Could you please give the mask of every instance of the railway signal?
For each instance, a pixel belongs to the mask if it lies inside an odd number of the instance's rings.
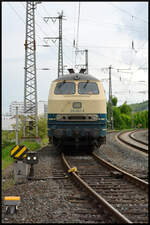
[[[28,154],[27,152],[27,157],[23,160],[25,163],[30,165],[31,167],[30,168],[30,172],[28,178],[29,180],[29,178],[34,176],[34,164],[37,164],[38,162],[38,157],[36,152],[29,152]]]

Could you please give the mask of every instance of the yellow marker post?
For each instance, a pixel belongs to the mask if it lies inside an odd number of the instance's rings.
[[[6,205],[6,214],[12,214],[16,213],[17,207],[19,205],[21,201],[20,196],[5,196],[4,199],[4,205]]]
[[[4,199],[6,201],[11,201],[15,200],[16,201],[20,201],[20,196],[5,196]]]

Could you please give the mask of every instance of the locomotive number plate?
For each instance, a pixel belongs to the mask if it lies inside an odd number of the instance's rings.
[[[73,102],[72,107],[76,109],[82,108],[82,103],[80,102]]]

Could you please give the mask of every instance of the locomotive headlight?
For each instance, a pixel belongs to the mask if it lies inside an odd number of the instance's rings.
[[[80,102],[73,102],[72,105],[73,108],[77,109],[82,108],[82,103]]]
[[[92,121],[97,121],[98,119],[98,115],[88,115],[88,119]]]
[[[57,115],[56,118],[56,120],[60,120],[62,117],[62,115]]]
[[[95,115],[91,118],[94,120],[98,120],[98,115]]]

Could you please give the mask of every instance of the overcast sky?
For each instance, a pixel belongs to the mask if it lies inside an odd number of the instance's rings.
[[[57,16],[62,10],[65,17],[63,21],[63,60],[65,68],[75,67],[75,64],[85,64],[85,55],[80,53],[76,54],[73,45],[73,41],[78,41],[78,46],[79,50],[88,49],[88,55],[89,73],[94,76],[102,80],[107,99],[108,101],[108,93],[109,87],[108,76],[108,67],[112,65],[112,94],[118,98],[118,105],[122,104],[125,100],[129,104],[143,101],[148,99],[148,2],[86,2],[80,2],[80,15],[79,12],[79,2],[46,2],[38,3],[35,15],[36,27],[36,41],[37,47],[36,56],[38,100],[43,100],[47,102],[50,85],[53,79],[57,79],[58,49],[58,39],[55,43],[50,40],[46,41],[51,47],[44,47],[44,37],[58,37],[58,21],[54,22],[50,20],[46,23],[42,17]],[[24,76],[25,52],[24,48],[25,38],[26,2],[2,2],[2,112],[8,112],[8,107],[12,101],[24,101]],[[51,70],[40,70],[43,68],[48,68]],[[79,70],[76,67],[76,72]]]

